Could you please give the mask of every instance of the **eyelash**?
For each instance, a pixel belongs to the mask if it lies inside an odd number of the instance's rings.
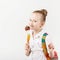
[[[36,22],[38,21],[33,21]]]

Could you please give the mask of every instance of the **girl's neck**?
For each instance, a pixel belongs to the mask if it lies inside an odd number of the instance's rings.
[[[34,36],[40,32],[41,32],[42,29],[38,29],[40,30],[34,30],[33,32],[33,36]]]

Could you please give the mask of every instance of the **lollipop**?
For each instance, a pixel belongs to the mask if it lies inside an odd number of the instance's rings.
[[[29,43],[30,38],[30,34],[28,32],[27,37],[27,42]],[[29,28],[31,27],[27,26],[25,27],[25,31],[27,31],[31,29]]]
[[[27,26],[25,27],[25,31],[27,31],[31,29],[29,28],[31,27]]]

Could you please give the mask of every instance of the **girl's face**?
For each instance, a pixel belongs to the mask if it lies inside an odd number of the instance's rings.
[[[36,30],[34,31],[41,29],[41,28],[44,24],[44,22],[42,20],[42,14],[36,13],[32,13],[31,17],[30,18],[29,25],[31,30]]]

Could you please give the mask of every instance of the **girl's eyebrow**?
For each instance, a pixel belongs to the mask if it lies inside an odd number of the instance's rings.
[[[35,19],[29,19],[32,20],[37,20]]]
[[[35,19],[30,19],[30,21],[38,21]]]

